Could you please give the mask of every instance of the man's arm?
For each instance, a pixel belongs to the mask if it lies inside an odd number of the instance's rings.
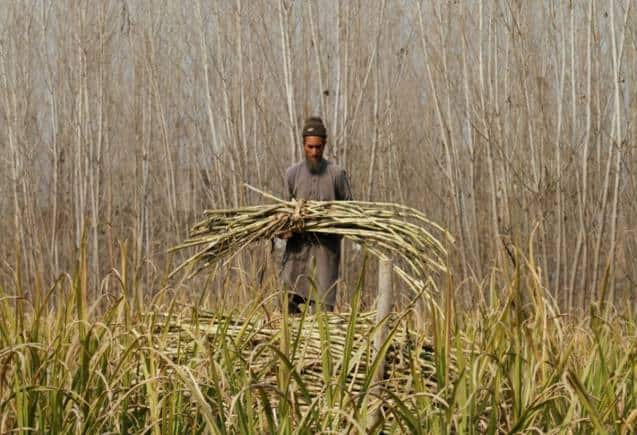
[[[337,178],[336,187],[336,200],[344,200],[349,201],[353,199],[348,178],[345,170],[341,170]]]
[[[294,198],[293,186],[294,182],[294,167],[289,167],[286,171],[284,182],[284,192],[283,192],[285,200],[290,201]]]
[[[291,201],[294,197],[293,187],[294,169],[293,167],[289,167],[286,172],[284,182],[284,200]],[[291,238],[293,234],[290,230],[276,235],[282,239],[287,240]]]

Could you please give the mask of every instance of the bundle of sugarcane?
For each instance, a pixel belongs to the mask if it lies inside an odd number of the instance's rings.
[[[416,293],[423,289],[431,273],[438,273],[446,270],[446,251],[443,243],[431,233],[436,232],[448,241],[453,240],[448,232],[427,218],[417,210],[403,205],[357,201],[285,201],[250,187],[275,202],[274,204],[260,205],[221,210],[206,210],[204,219],[192,228],[189,239],[179,246],[174,247],[172,251],[195,247],[199,250],[175,269],[172,275],[185,268],[190,268],[192,275],[223,259],[228,260],[254,242],[262,240],[269,240],[286,232],[297,232],[338,235],[367,247],[370,253],[381,258],[392,256],[402,260],[407,266],[407,271],[395,264],[394,270]]]

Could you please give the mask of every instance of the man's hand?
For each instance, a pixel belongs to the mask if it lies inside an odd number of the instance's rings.
[[[282,239],[287,240],[291,238],[293,234],[292,231],[287,231],[277,234],[277,237]]]

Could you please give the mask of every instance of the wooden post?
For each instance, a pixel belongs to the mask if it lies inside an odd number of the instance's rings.
[[[378,323],[384,319],[391,311],[393,303],[392,260],[382,259],[379,262],[378,291],[378,297],[376,317],[376,323]],[[374,338],[374,348],[375,352],[379,351],[385,339],[386,333],[386,328],[379,328]]]
[[[392,272],[393,266],[391,260],[382,258],[379,262],[378,295],[376,318],[376,325],[384,319],[390,314],[393,304],[393,291]],[[374,357],[378,354],[387,336],[387,324],[377,330],[374,337]],[[384,377],[384,362],[382,360],[374,377],[374,383],[381,382]],[[369,429],[377,424],[381,417],[380,407],[374,411],[371,420],[371,425]]]

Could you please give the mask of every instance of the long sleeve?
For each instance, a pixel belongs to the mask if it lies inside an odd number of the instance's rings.
[[[294,167],[289,167],[286,172],[284,182],[284,188],[283,195],[285,200],[290,201],[294,198]]]
[[[349,182],[346,171],[342,170],[337,178],[336,183],[336,194],[337,200],[344,200],[348,201],[353,199]]]

